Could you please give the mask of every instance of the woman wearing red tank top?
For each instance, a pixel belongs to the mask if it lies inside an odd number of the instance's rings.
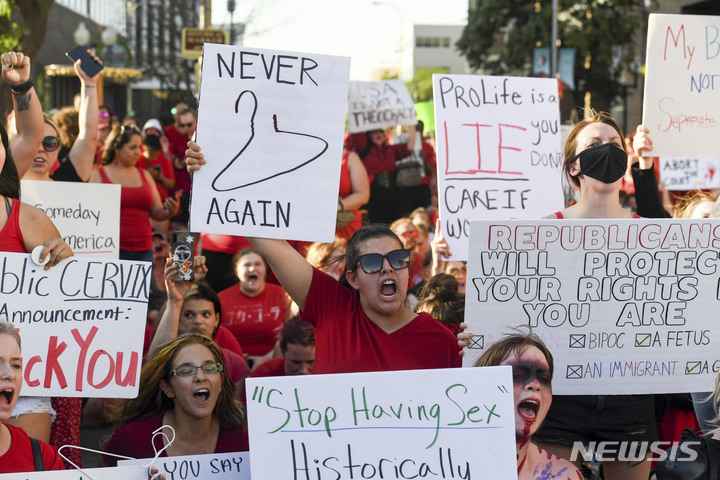
[[[91,173],[90,182],[99,183],[121,184],[120,238],[120,259],[152,261],[152,229],[150,218],[161,221],[176,215],[179,208],[178,202],[171,196],[162,203],[154,181],[147,171],[138,169],[135,165],[139,157],[142,137],[138,128],[134,126],[115,127],[106,140],[102,161],[103,165]]]

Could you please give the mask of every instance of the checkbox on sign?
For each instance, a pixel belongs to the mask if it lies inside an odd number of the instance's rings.
[[[586,342],[586,334],[570,334],[569,343],[569,348],[585,348]]]
[[[567,365],[566,378],[569,379],[582,379],[583,365]]]
[[[651,343],[651,338],[652,334],[650,333],[636,333],[635,338],[635,347],[649,347]]]
[[[468,348],[471,349],[484,349],[484,335],[477,335],[470,339],[470,344]]]
[[[686,375],[699,374],[701,373],[701,361],[690,361],[686,363],[685,373]]]

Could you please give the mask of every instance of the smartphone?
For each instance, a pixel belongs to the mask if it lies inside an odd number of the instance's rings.
[[[97,62],[87,51],[84,47],[78,45],[65,54],[74,64],[78,59],[81,60],[81,68],[89,77],[93,77],[103,69],[103,65]]]
[[[195,252],[195,248],[194,233],[187,231],[174,231],[169,233],[173,268],[175,268],[175,274],[172,278],[173,281],[190,281],[194,280],[193,268]]]

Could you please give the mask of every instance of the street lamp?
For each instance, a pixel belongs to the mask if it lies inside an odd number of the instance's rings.
[[[76,44],[83,46],[87,46],[90,42],[91,38],[91,33],[86,27],[84,22],[79,22],[78,26],[73,35]]]

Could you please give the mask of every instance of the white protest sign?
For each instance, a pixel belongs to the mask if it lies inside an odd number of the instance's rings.
[[[136,466],[134,467],[125,466],[121,467],[89,468],[81,470],[76,469],[60,471],[29,472],[19,473],[0,474],[0,479],[15,480],[147,480],[148,476],[147,469],[143,469]]]
[[[137,459],[143,465],[151,463],[160,473],[165,475],[167,480],[178,479],[188,479],[239,480],[250,480],[250,460],[248,452],[239,452],[235,453],[223,453],[200,455],[191,455],[179,457],[159,457],[155,459]],[[136,461],[130,460],[118,460],[118,465],[133,465]]]
[[[517,479],[516,467],[513,386],[509,367],[467,368],[259,378],[248,378],[247,389],[251,468],[253,479],[332,478],[337,480],[359,478],[474,478]]]
[[[553,392],[559,394],[641,394],[711,391],[720,367],[720,327],[717,321],[720,299],[718,277],[720,273],[720,222],[716,220],[634,219],[594,220],[472,221],[465,320],[474,337],[464,359],[464,365],[471,365],[482,352],[514,327],[527,324],[542,338],[553,353],[555,364]]]
[[[311,241],[330,241],[334,237],[350,62],[350,58],[210,44],[205,43],[204,48],[197,137],[208,164],[193,175],[190,223],[193,231],[211,233]]]
[[[720,188],[720,158],[698,158],[676,157],[660,157],[660,177],[666,189],[673,190],[714,189]]]
[[[561,178],[563,159],[560,134],[557,79],[457,75],[433,75],[437,151],[438,191],[442,232],[449,244],[454,260],[463,260],[467,258],[470,220],[490,218],[538,218],[564,208]]]
[[[33,263],[29,254],[0,253],[0,319],[12,323],[18,330],[22,338],[23,376],[22,396],[134,398],[138,391],[150,280],[152,265],[148,262],[72,257],[47,270]]]
[[[390,79],[373,82],[364,82],[356,81],[350,82],[348,101],[349,108],[348,117],[348,128],[350,133],[356,133],[403,125],[417,125],[417,118],[413,100],[405,84],[399,79]]]
[[[715,140],[720,133],[720,36],[720,17],[687,15],[651,14],[649,20],[643,113],[643,124],[649,128],[653,139],[653,155],[664,156],[680,156],[715,157],[720,156],[720,148]]]
[[[119,254],[120,203],[121,185],[72,182],[38,181],[22,180],[21,193],[21,200],[43,211],[52,221],[66,242],[76,255],[117,259]]]

